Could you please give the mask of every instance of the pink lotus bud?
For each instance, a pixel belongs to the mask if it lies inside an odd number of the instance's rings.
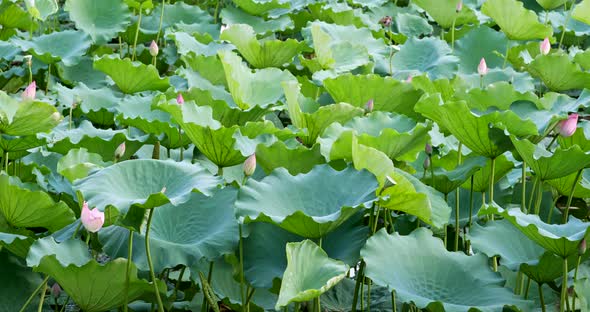
[[[90,210],[87,202],[84,202],[81,214],[81,221],[87,231],[94,233],[98,232],[102,227],[104,223],[105,219],[104,212],[99,211],[98,208],[93,208],[95,209]]]
[[[461,0],[457,3],[456,10],[457,13],[461,11],[463,7],[463,4],[462,0]]]
[[[557,126],[559,134],[564,137],[568,137],[572,136],[575,132],[577,127],[578,118],[578,114],[574,113],[569,115],[567,119],[565,120],[560,121]]]
[[[185,102],[183,97],[181,93],[178,93],[176,100],[179,105],[183,105],[184,103]]]
[[[52,294],[54,298],[58,298],[60,294],[62,289],[58,283],[54,283],[51,288],[51,294]]]
[[[120,159],[125,153],[126,147],[125,142],[122,142],[117,148],[114,153],[114,155],[116,159]]]
[[[34,100],[36,95],[36,83],[35,81],[31,81],[33,82],[27,86],[21,95],[22,99],[25,100]]]
[[[157,56],[159,52],[159,48],[155,41],[153,39],[149,47],[149,52],[152,57],[153,57]]]
[[[480,76],[483,76],[487,74],[488,72],[488,68],[486,63],[485,58],[482,58],[477,68],[477,70]]]
[[[412,82],[413,78],[412,74],[411,76],[410,74],[405,81],[405,82],[410,83]]]
[[[430,143],[426,143],[425,148],[425,153],[430,156],[431,154],[432,156],[433,150],[433,149]]]
[[[375,100],[371,99],[366,103],[365,107],[365,111],[368,112],[372,112],[374,108],[374,101]]]
[[[425,158],[423,165],[423,167],[425,170],[429,168],[431,164],[430,157],[426,157],[428,158]]]
[[[551,46],[549,39],[550,38],[546,38],[541,42],[540,47],[540,51],[542,55],[546,55],[550,52]]]
[[[585,254],[587,248],[586,241],[584,238],[580,243],[578,247],[578,255],[581,256],[584,254]]]
[[[254,172],[256,168],[256,158],[255,154],[253,154],[247,158],[244,163],[243,168],[244,174],[247,176],[251,176]]]
[[[391,25],[392,21],[392,17],[390,16],[385,16],[379,20],[379,23],[384,27],[389,27]]]

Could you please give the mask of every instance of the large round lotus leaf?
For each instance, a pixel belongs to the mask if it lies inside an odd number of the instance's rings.
[[[455,56],[451,55],[451,49],[446,42],[436,38],[427,37],[422,39],[410,38],[400,47],[400,51],[393,56],[392,65],[394,70],[405,72],[412,74],[415,72],[426,73],[431,79],[450,78],[455,74],[458,68],[459,59]]]
[[[290,174],[295,175],[301,173],[307,173],[316,165],[322,164],[326,162],[320,152],[320,145],[314,145],[311,149],[301,145],[293,147],[287,145],[281,141],[277,141],[273,145],[267,146],[261,144],[256,147],[256,153],[257,166],[260,166],[267,174],[277,168],[282,167],[288,170]]]
[[[565,54],[557,54],[543,55],[539,55],[528,65],[527,69],[531,74],[533,76],[541,79],[548,88],[553,91],[565,91],[573,89],[582,89],[590,86],[590,73],[581,70],[580,66],[572,62],[569,56]]]
[[[238,243],[238,224],[234,216],[234,203],[238,191],[230,186],[218,191],[211,198],[196,192],[191,193],[188,202],[176,205],[169,204],[159,207],[154,211],[150,233],[150,247],[155,271],[160,272],[166,268],[173,268],[180,264],[193,267],[202,257],[212,260],[223,254],[229,254],[235,249]],[[113,257],[127,257],[128,240],[129,230],[118,226],[111,226],[99,232],[99,238],[106,253]],[[133,261],[140,270],[149,271],[145,249],[145,236],[134,232],[133,253]]]
[[[4,248],[14,255],[24,259],[27,255],[30,247],[35,240],[35,239],[27,236],[16,234],[6,233],[0,232],[0,247]],[[4,224],[5,220],[0,220],[0,227],[5,229],[6,225]],[[1,215],[0,218],[4,218]],[[17,232],[23,232],[22,230]]]
[[[590,69],[590,49],[587,49],[587,50],[580,52],[577,53],[574,58],[574,62],[578,64],[583,68],[587,70]]]
[[[522,2],[514,0],[489,0],[484,3],[481,9],[482,13],[491,17],[500,27],[509,39],[514,40],[524,40],[543,39],[552,35],[552,30],[551,26],[540,23],[535,12],[525,9]]]
[[[583,0],[582,2],[577,5],[572,13],[572,17],[576,20],[583,22],[586,24],[590,25],[590,0]]]
[[[464,73],[476,73],[481,58],[485,58],[488,68],[502,67],[504,61],[502,57],[494,53],[493,51],[504,52],[509,41],[504,34],[486,26],[481,26],[470,31],[463,37],[456,41],[454,53],[459,57],[460,61],[459,66],[459,70]]]
[[[274,19],[267,20],[261,17],[254,16],[246,13],[238,8],[228,6],[221,10],[220,16],[224,24],[228,25],[235,24],[246,24],[251,26],[257,34],[263,35],[277,31],[283,31],[294,27],[292,19],[287,15]]]
[[[567,176],[556,179],[546,181],[549,185],[553,186],[555,191],[562,196],[569,196],[574,186],[574,183],[577,176],[577,172],[571,174]],[[584,170],[580,176],[575,184],[575,189],[573,195],[574,198],[590,198],[590,182],[589,177],[590,171]]]
[[[39,227],[46,228],[53,232],[58,230],[74,221],[74,214],[64,202],[60,202],[56,203],[49,194],[41,191],[34,191],[30,190],[16,177],[10,177],[5,174],[0,174],[0,212],[8,225],[15,227]]]
[[[67,0],[65,6],[65,11],[69,12],[70,19],[75,22],[77,28],[82,30],[90,35],[96,44],[104,44],[114,37],[120,32],[124,30],[129,23],[130,17],[130,13],[128,8],[123,1],[115,0],[98,1],[86,0]]]
[[[452,25],[459,26],[464,24],[477,23],[478,21],[477,17],[473,10],[466,5],[458,14],[456,10],[457,4],[460,0],[415,0],[414,3],[425,10],[441,27],[446,29],[451,28]]]
[[[213,16],[206,11],[202,10],[199,6],[191,5],[181,1],[173,4],[166,4],[164,7],[164,12],[162,22],[162,31],[178,23],[190,24],[203,23],[209,24],[214,22]],[[157,32],[162,14],[162,5],[157,5],[151,14],[146,16],[142,21],[140,31],[151,34],[154,34],[154,39]],[[134,32],[135,28],[131,27],[132,31]]]
[[[288,8],[290,7],[289,1],[281,0],[234,0],[233,2],[237,4],[238,7],[250,14],[255,15],[264,15],[270,11],[275,9]]]
[[[505,266],[512,270],[518,270],[522,263],[535,263],[545,251],[543,248],[531,240],[506,220],[500,220],[489,222],[483,226],[475,223],[470,230],[469,237],[473,248],[484,253],[489,257],[500,256],[500,264]]]
[[[416,105],[416,111],[433,120],[442,128],[447,130],[466,146],[474,152],[483,156],[490,158],[494,158],[502,154],[512,146],[509,138],[503,130],[507,130],[508,132],[517,136],[538,135],[537,126],[530,120],[523,121],[518,115],[511,111],[506,111],[492,110],[491,112],[477,113],[471,110],[465,101],[450,101],[442,104],[439,96],[435,95],[425,97]]]
[[[185,55],[191,53],[195,55],[214,56],[221,50],[229,50],[230,46],[222,44],[213,43],[205,44],[199,41],[195,36],[185,32],[175,32],[170,34],[166,37],[173,39],[177,46],[177,53],[180,55]]]
[[[220,40],[227,40],[236,46],[241,55],[254,67],[258,68],[275,67],[280,67],[287,63],[291,63],[294,56],[298,54],[301,50],[305,48],[305,44],[293,39],[288,39],[284,41],[276,40],[270,40],[259,42],[256,38],[256,34],[254,30],[251,26],[244,24],[232,25],[220,35]]]
[[[551,10],[563,5],[568,1],[566,0],[535,0],[546,10]]]
[[[0,252],[0,273],[3,281],[0,287],[0,295],[2,299],[0,303],[0,311],[13,311],[20,308],[28,298],[42,282],[40,274],[33,272],[17,258],[6,252]],[[35,296],[25,311],[28,312],[37,310],[39,300],[39,296]]]
[[[71,30],[67,30],[60,32],[55,32],[37,37],[29,41],[17,38],[12,39],[13,43],[18,46],[24,51],[34,55],[45,63],[55,63],[61,60],[66,66],[74,65],[79,62],[82,56],[86,53],[92,42],[90,38],[84,32]]]
[[[422,151],[429,138],[428,133],[430,129],[430,125],[419,124],[407,117],[390,113],[380,112],[374,112],[369,115],[362,117],[355,117],[342,126],[335,123],[328,127],[322,136],[318,141],[322,146],[322,153],[328,159],[338,159],[340,155],[345,155],[347,150],[349,154],[352,142],[352,136],[350,132],[357,136],[358,143],[372,147],[385,153],[389,158],[402,161],[414,161],[418,153]]]
[[[38,133],[47,132],[59,124],[61,117],[54,106],[44,102],[30,101],[18,102],[11,99],[4,93],[0,93],[0,126],[0,132],[12,136],[33,136]]]
[[[212,175],[205,169],[198,164],[182,163],[144,159],[137,160],[121,162],[104,169],[83,179],[77,180],[75,184],[75,189],[83,194],[90,207],[97,207],[103,212],[107,206],[112,205],[124,214],[133,205],[138,205],[147,209],[154,208],[169,203],[173,205],[179,205],[190,200],[191,192],[197,191],[210,196],[219,183],[219,178]]]
[[[430,186],[445,194],[447,194],[454,190],[469,179],[473,175],[486,165],[486,158],[480,156],[478,157],[470,157],[462,161],[463,162],[457,166],[457,156],[455,153],[451,153],[442,158],[434,157],[432,159],[433,170],[427,170],[422,180],[424,183],[435,184]],[[432,171],[434,172],[434,182],[433,180]]]
[[[520,267],[520,271],[521,271],[535,281],[539,283],[552,283],[558,278],[563,276],[563,263],[564,259],[547,250],[537,261],[527,263],[523,263]],[[568,272],[576,268],[579,254],[575,253],[568,257]],[[587,253],[582,256],[581,261],[584,262],[590,255],[590,253]]]
[[[64,176],[71,182],[78,179],[87,177],[91,171],[100,169],[106,166],[107,164],[103,162],[101,156],[93,153],[89,153],[87,149],[81,148],[79,149],[72,149],[63,157],[59,161],[57,165],[57,172]]]
[[[354,291],[356,283],[354,279],[349,278],[345,278],[327,292],[321,296],[321,304],[323,309],[327,309],[329,311],[337,311],[348,312],[352,310],[354,298]],[[373,284],[370,293],[371,311],[382,312],[389,312],[393,311],[391,297],[391,292],[387,290],[387,288],[379,286]],[[402,311],[402,303],[398,301],[396,305],[397,307],[397,311]],[[357,311],[360,311],[361,304],[359,298],[357,298]],[[367,297],[363,298],[367,302]],[[366,304],[363,305],[367,308]]]
[[[569,175],[590,165],[590,155],[580,149],[579,146],[573,146],[567,149],[563,149],[559,147],[552,153],[541,147],[525,139],[521,140],[511,137],[513,143],[520,156],[524,159],[529,167],[533,169],[535,173],[540,179],[545,180],[555,179]]]
[[[192,69],[197,72],[203,77],[215,85],[223,85],[227,87],[227,83],[221,60],[217,57],[216,53],[212,55],[203,55],[191,51],[182,55],[181,60],[185,63],[186,67]],[[185,100],[195,100],[195,102],[200,103],[194,98],[185,98],[186,92],[182,92]],[[167,96],[172,95],[176,96],[178,94],[172,93],[168,93]],[[193,90],[188,90],[189,94],[191,94]]]
[[[417,116],[413,109],[413,104],[416,103],[422,94],[421,90],[417,90],[410,84],[401,82],[395,79],[388,77],[383,77],[376,75],[359,75],[346,74],[333,78],[324,79],[324,86],[328,92],[336,102],[343,102],[351,104],[357,107],[364,108],[366,104],[369,100],[373,100],[375,110],[394,112],[410,116]]]
[[[379,183],[369,171],[357,171],[349,166],[340,172],[327,165],[318,165],[308,173],[291,176],[286,169],[278,168],[270,175],[259,181],[251,179],[240,190],[236,204],[236,215],[247,222],[262,221],[276,224],[286,230],[307,238],[319,238],[324,236],[335,229],[358,211],[367,208],[376,198],[375,192]],[[329,187],[335,185],[339,187]]]
[[[223,65],[230,92],[235,102],[240,108],[245,109],[254,106],[261,106],[263,107],[274,104],[284,97],[283,90],[281,86],[281,82],[286,81],[296,81],[296,78],[288,71],[282,71],[276,68],[260,69],[253,73],[242,61],[238,55],[230,51],[219,51],[218,55]]]
[[[443,245],[441,240],[433,237],[431,232],[424,228],[419,228],[407,236],[401,236],[396,233],[390,235],[383,229],[369,239],[365,247],[361,250],[361,254],[366,264],[366,276],[372,279],[375,284],[388,287],[389,291],[396,290],[396,299],[406,303],[412,301],[420,308],[424,308],[432,302],[437,302],[443,306],[445,311],[453,312],[457,311],[468,312],[472,307],[484,312],[501,312],[504,305],[515,305],[524,310],[530,310],[532,302],[521,299],[510,290],[501,286],[503,281],[499,274],[492,271],[488,264],[488,258],[482,254],[471,256],[456,252],[448,252]]]
[[[494,205],[489,205],[480,211],[481,215],[490,213],[499,214],[509,221],[524,234],[532,240],[547,250],[552,252],[559,256],[564,257],[577,253],[579,244],[584,238],[589,239],[590,235],[589,227],[590,223],[583,222],[573,217],[565,224],[548,224],[544,222],[536,215],[530,215],[522,213],[519,208],[507,209],[503,209]]]
[[[68,240],[58,245],[51,236],[39,240],[34,243],[27,258],[27,265],[33,267],[35,271],[44,273],[53,277],[79,307],[85,311],[94,312],[106,311],[122,305],[125,301],[127,260],[121,258],[110,261],[103,265],[90,258],[88,251],[88,246],[79,240]],[[154,298],[153,286],[145,280],[138,279],[136,266],[131,262],[129,274],[130,278],[128,292],[129,303],[145,295],[148,298]]]
[[[344,279],[349,267],[344,263],[329,258],[325,251],[309,240],[295,243],[287,243],[286,249],[287,259],[287,267],[283,275],[279,297],[275,307],[278,310],[292,302],[301,302],[308,301],[319,296]]]
[[[44,21],[51,15],[57,12],[59,8],[59,6],[56,0],[29,0],[25,1],[26,7],[28,12],[35,18]]]
[[[268,289],[273,287],[273,279],[282,277],[287,265],[287,259],[285,255],[286,243],[303,241],[303,237],[293,234],[272,224],[264,223],[250,223],[248,227],[249,236],[243,240],[244,246],[244,267],[246,279],[255,287]],[[354,266],[360,258],[360,250],[364,245],[370,231],[362,222],[364,213],[361,212],[352,217],[335,230],[322,239],[322,246],[330,258],[342,261],[348,265]]]
[[[125,93],[130,94],[143,91],[154,90],[165,91],[170,85],[169,79],[160,77],[157,69],[152,65],[147,65],[132,61],[127,58],[123,59],[113,56],[105,56],[94,61],[94,68],[108,75],[115,83],[119,89]]]

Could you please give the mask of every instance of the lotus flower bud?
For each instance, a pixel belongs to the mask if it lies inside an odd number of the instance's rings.
[[[31,67],[32,65],[32,55],[25,55],[23,58],[28,67]]]
[[[429,168],[431,164],[430,157],[426,157],[428,158],[425,158],[423,165],[423,167],[425,170]]]
[[[156,57],[157,56],[159,52],[159,48],[157,44],[153,39],[149,47],[149,52],[152,57]]]
[[[21,95],[22,99],[25,100],[34,100],[36,95],[36,82],[34,81],[31,82],[25,89]]]
[[[254,172],[256,168],[256,158],[255,154],[252,154],[252,155],[248,157],[244,163],[243,168],[244,174],[247,176],[251,176]]]
[[[567,119],[565,120],[560,121],[557,126],[559,134],[564,137],[568,137],[572,136],[575,132],[577,127],[578,118],[578,114],[574,113],[569,115]]]
[[[578,247],[578,255],[581,256],[584,254],[585,254],[587,248],[586,244],[586,240],[584,239],[583,238]]]
[[[54,120],[54,121],[59,122],[61,118],[61,116],[59,112],[55,112],[53,113],[52,113],[50,117]]]
[[[477,70],[480,76],[485,76],[488,72],[488,68],[486,63],[485,58],[482,58],[477,68]]]
[[[392,21],[392,17],[390,16],[385,16],[379,20],[379,23],[384,27],[389,27],[391,25]]]
[[[374,107],[374,101],[375,100],[371,99],[366,103],[365,107],[365,111],[369,113],[373,111]]]
[[[126,147],[125,142],[123,142],[117,147],[114,153],[114,155],[116,159],[120,159],[125,153]]]
[[[463,4],[462,0],[460,0],[457,4],[456,8],[456,12],[458,13],[462,10],[463,6]]]
[[[185,102],[183,97],[181,93],[178,93],[176,100],[179,105],[183,105],[184,103]]]
[[[405,82],[410,83],[412,83],[413,77],[412,75],[409,75],[405,81]]]
[[[51,294],[52,294],[54,298],[58,298],[60,294],[62,289],[58,283],[54,283],[51,288]]]
[[[546,55],[550,52],[551,46],[549,39],[549,38],[546,37],[541,43],[540,46],[540,51],[542,55]]]
[[[104,212],[99,211],[98,208],[93,208],[95,209],[90,210],[87,202],[84,202],[81,214],[81,221],[87,231],[94,233],[98,232],[102,227],[104,223],[105,219]]]
[[[432,155],[433,151],[433,149],[430,143],[426,143],[425,148],[425,152],[428,156]]]

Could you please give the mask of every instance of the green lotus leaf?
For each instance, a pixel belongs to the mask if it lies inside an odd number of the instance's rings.
[[[0,274],[2,274],[3,282],[0,288],[0,295],[3,299],[0,305],[0,311],[11,311],[21,307],[28,298],[42,282],[40,274],[31,271],[22,261],[6,252],[0,252]],[[39,301],[39,297],[35,295],[25,312],[36,311]]]
[[[493,68],[489,70],[488,74],[483,77],[483,83],[485,88],[491,85],[501,83],[506,83],[508,80],[515,90],[522,93],[529,92],[534,89],[535,81],[528,72],[519,72],[510,67],[503,68],[499,67],[497,68]],[[467,89],[473,89],[477,90],[481,87],[482,79],[478,73],[472,73],[470,74],[460,74],[461,81],[465,84],[461,85]]]
[[[57,171],[71,182],[78,179],[87,177],[92,171],[100,169],[108,165],[109,164],[103,162],[102,158],[99,154],[90,153],[84,148],[70,150],[63,158],[62,156],[57,165]]]
[[[574,19],[583,22],[586,24],[590,25],[590,0],[584,0],[576,6],[572,13],[573,20]]]
[[[14,255],[21,258],[25,259],[28,253],[30,247],[35,240],[35,239],[27,236],[16,234],[6,233],[0,232],[0,247],[2,247]],[[2,228],[9,227],[5,224],[2,224]],[[22,230],[18,230],[15,232],[23,232]],[[5,223],[5,220],[0,222]]]
[[[523,3],[515,0],[491,0],[485,2],[481,9],[482,13],[492,18],[510,40],[525,40],[542,39],[552,36],[552,29],[549,25],[545,25],[539,22],[538,18],[534,11],[531,11],[524,8]]]
[[[590,49],[587,49],[587,50],[577,53],[574,57],[574,62],[578,64],[583,68],[587,70],[590,69]]]
[[[103,265],[90,258],[87,246],[79,240],[68,240],[58,245],[53,238],[48,237],[35,241],[27,258],[27,265],[31,267],[38,272],[42,272],[53,277],[79,307],[85,311],[94,312],[106,311],[125,304],[127,260],[121,258],[110,261]],[[137,267],[131,262],[129,273],[130,278],[129,282],[128,295],[129,303],[145,295],[153,296],[153,286],[148,282],[137,277]]]
[[[79,148],[85,148],[92,153],[100,154],[105,161],[110,161],[114,159],[114,152],[119,145],[124,142],[126,143],[126,150],[121,160],[128,159],[142,146],[148,137],[147,135],[137,136],[127,136],[128,130],[110,130],[96,129],[90,122],[83,120],[77,128],[69,130],[68,122],[63,122],[50,133],[46,134],[39,134],[39,137],[44,138],[49,142],[48,147],[49,150],[65,155],[72,149]]]
[[[219,182],[218,178],[208,173],[204,168],[197,164],[177,163],[170,161],[163,161],[144,159],[129,161],[125,161],[106,168],[86,178],[77,180],[75,184],[75,189],[83,194],[90,207],[96,207],[103,212],[108,205],[116,207],[121,213],[125,214],[133,204],[148,209],[158,207],[168,203],[179,205],[188,201],[191,193],[195,190],[209,196],[217,186]]]
[[[35,135],[42,132],[47,132],[59,124],[61,117],[54,106],[45,102],[31,101],[24,101],[20,102],[12,98],[3,92],[0,92],[0,133],[15,136],[22,136]]]
[[[320,296],[339,282],[344,279],[349,268],[346,264],[329,258],[325,251],[309,240],[295,243],[287,243],[286,249],[287,259],[287,267],[284,273],[278,300],[275,307],[278,310],[292,302],[300,302],[307,301]]]
[[[410,38],[400,47],[400,51],[396,53],[391,62],[393,69],[406,74],[412,74],[416,72],[425,73],[432,79],[445,78],[453,77],[458,68],[459,59],[455,56],[451,55],[451,50],[447,43],[437,38],[428,37],[422,39]]]
[[[191,5],[181,1],[173,4],[166,4],[164,7],[164,11],[162,21],[162,32],[173,26],[180,23],[189,24],[214,24],[214,17],[208,12],[195,5]],[[154,38],[158,31],[162,14],[162,5],[157,5],[151,14],[145,16],[140,27],[141,31],[147,34],[153,34]],[[135,31],[135,27],[131,27],[133,31]]]
[[[342,158],[346,159],[349,153],[352,142],[352,135],[356,136],[359,143],[367,146],[372,147],[385,153],[388,158],[403,161],[414,161],[429,139],[428,131],[430,130],[430,125],[419,124],[406,116],[376,111],[364,117],[356,117],[347,122],[343,126],[335,123],[326,129],[323,134],[318,140],[322,146],[322,152],[326,159],[337,159]]]
[[[577,171],[582,169],[590,164],[590,155],[581,150],[579,146],[573,146],[567,149],[563,149],[559,147],[552,153],[541,147],[525,139],[519,140],[512,136],[511,138],[514,145],[519,154],[526,162],[529,167],[534,170],[535,174],[542,180],[548,180],[555,179],[569,175]]]
[[[552,186],[557,193],[562,196],[569,196],[572,190],[577,173],[572,173],[570,175],[555,179],[551,180],[548,180],[545,182]],[[589,172],[585,170],[577,182],[573,195],[576,198],[586,198],[590,197],[590,182],[588,179],[588,174]]]
[[[57,63],[56,65],[58,74],[64,85],[71,87],[75,87],[78,83],[83,84],[93,89],[99,89],[108,86],[109,82],[105,74],[93,68],[93,60],[89,57],[83,56],[77,64],[71,66],[67,66],[62,63]],[[59,84],[57,84],[51,88],[59,86]]]
[[[227,87],[227,82],[223,68],[223,65],[218,57],[216,53],[213,55],[200,55],[196,53],[192,52],[187,53],[182,55],[181,59],[185,64],[189,68],[199,73],[199,75],[203,77],[209,81],[214,85],[222,85]]]
[[[8,42],[4,41],[0,42],[0,59],[5,60],[12,60],[20,51],[21,50]]]
[[[355,280],[350,278],[346,278],[333,287],[321,296],[321,306],[329,311],[351,311],[351,307],[353,306],[354,296]],[[370,299],[372,311],[382,312],[393,311],[391,297],[391,292],[387,290],[387,288],[379,286],[373,284],[371,288]],[[397,310],[402,312],[402,304],[397,301]],[[357,297],[357,310],[360,310],[360,301]]]
[[[282,99],[284,95],[281,86],[281,82],[288,81],[296,81],[296,78],[288,71],[283,71],[273,68],[260,69],[253,73],[242,61],[238,55],[229,51],[219,51],[218,54],[223,65],[229,88],[231,94],[238,107],[245,109],[254,106],[260,106],[265,107],[273,104]]]
[[[545,251],[543,248],[531,240],[508,221],[506,220],[496,220],[498,221],[489,222],[483,226],[475,223],[470,230],[469,237],[473,247],[477,250],[483,252],[489,257],[500,256],[499,264],[506,266],[511,270],[518,270],[521,264],[526,263],[535,263]]]
[[[369,171],[358,171],[350,167],[339,172],[327,165],[317,165],[310,172],[294,176],[290,175],[286,169],[280,168],[275,170],[268,176],[259,181],[251,179],[240,190],[236,204],[236,215],[247,223],[259,221],[273,223],[290,232],[308,238],[319,238],[324,236],[335,229],[358,211],[365,209],[376,199],[375,191],[378,185],[377,180]],[[327,188],[332,183],[336,183],[339,188]]]
[[[70,19],[76,23],[76,27],[82,30],[90,35],[96,44],[104,44],[114,37],[120,32],[124,30],[129,23],[130,19],[130,13],[128,8],[123,1],[112,0],[96,2],[89,0],[68,0],[65,5],[64,10],[69,12]]]
[[[311,14],[311,20],[316,19],[340,25],[352,25],[358,28],[368,27],[368,28],[376,32],[379,28],[375,25],[370,23],[365,23],[362,16],[363,12],[363,8],[353,7],[346,2],[337,2],[319,3],[312,3],[307,6]]]
[[[58,98],[61,104],[68,103],[64,109],[70,109],[72,103],[77,103],[74,111],[74,115],[78,115],[82,114],[95,124],[109,127],[114,125],[114,113],[126,105],[121,105],[121,98],[117,96],[111,88],[90,88],[83,83],[78,83],[72,90],[57,84],[54,88],[58,93]]]
[[[19,5],[7,2],[3,2],[0,8],[0,24],[4,26],[4,28],[8,29],[15,28],[23,30],[36,30],[38,27],[37,23],[33,20],[32,16]],[[8,36],[15,34],[13,33],[9,33]]]
[[[27,150],[40,146],[46,143],[44,139],[38,139],[34,136],[14,137],[15,136],[0,135],[0,152],[9,152],[9,159],[18,159],[28,154]]]
[[[517,136],[537,135],[537,127],[532,121],[528,120],[523,122],[518,115],[511,111],[501,111],[495,110],[485,113],[476,113],[469,108],[465,101],[451,101],[441,104],[440,96],[425,96],[416,106],[416,111],[433,120],[442,128],[446,129],[450,132],[466,146],[471,150],[480,155],[490,158],[495,158],[502,154],[512,146],[509,138],[501,129],[503,129]]]
[[[280,141],[276,141],[273,145],[267,146],[261,144],[256,147],[256,153],[257,166],[260,166],[267,174],[280,167],[287,169],[290,174],[295,175],[309,172],[316,165],[322,164],[326,162],[321,154],[319,145],[315,145],[311,148],[299,145],[300,146],[291,147]]]
[[[531,75],[542,80],[545,85],[551,90],[556,91],[564,91],[574,89],[582,89],[590,86],[590,73],[581,70],[580,66],[572,62],[566,54],[556,54],[542,55],[538,56],[529,64],[527,68]]]
[[[589,224],[572,217],[569,220],[566,224],[549,224],[545,223],[536,215],[530,215],[522,213],[519,208],[507,209],[506,210],[490,204],[480,211],[480,214],[487,214],[492,213],[501,215],[511,223],[530,239],[547,250],[563,258],[576,253],[579,243],[585,238],[590,238]]]
[[[448,252],[440,240],[432,236],[432,232],[424,228],[419,228],[407,236],[400,236],[397,232],[390,236],[385,230],[381,230],[370,238],[361,253],[366,265],[366,276],[372,279],[375,284],[387,287],[390,291],[396,290],[396,299],[405,302],[413,301],[419,308],[424,308],[434,302],[444,307],[444,311],[467,311],[474,307],[480,311],[502,311],[504,305],[515,305],[523,309],[530,309],[532,302],[521,299],[510,290],[501,286],[503,281],[499,274],[492,271],[488,264],[488,258],[482,254],[468,256],[462,253],[456,253]],[[404,253],[396,252],[404,249]],[[390,264],[396,262],[396,267]],[[435,289],[431,285],[438,285]]]
[[[536,2],[540,5],[546,10],[551,10],[563,5],[568,1],[566,0],[536,0]]]
[[[590,278],[586,277],[579,279],[575,281],[574,285],[576,293],[580,301],[580,307],[582,311],[588,311],[590,308]]]
[[[395,32],[401,34],[407,38],[418,37],[430,34],[433,32],[433,28],[428,22],[428,21],[421,16],[412,14],[404,13],[398,13],[394,19]],[[399,42],[404,44],[405,40]]]
[[[26,7],[29,13],[35,18],[44,21],[51,15],[57,12],[59,8],[59,6],[56,0],[31,0],[29,1],[25,1]]]
[[[41,227],[53,232],[58,230],[74,221],[74,214],[64,202],[55,202],[50,195],[44,192],[35,190],[30,190],[16,177],[10,177],[5,174],[0,174],[0,212],[9,226],[16,227]]]
[[[290,6],[289,2],[284,0],[234,0],[233,2],[240,8],[249,14],[261,16],[265,14],[274,9],[289,8]]]
[[[324,130],[334,122],[343,123],[354,117],[363,115],[364,110],[345,103],[339,103],[320,107],[316,102],[310,103],[311,100],[303,97],[300,92],[301,88],[300,84],[295,81],[283,82],[282,84],[285,94],[287,105],[292,125],[301,130],[307,129],[306,133],[300,137],[305,145],[313,145]]]
[[[244,240],[244,270],[246,279],[255,287],[264,288],[272,288],[274,278],[281,278],[287,266],[287,260],[285,256],[286,243],[303,241],[303,237],[293,234],[272,224],[264,223],[250,223],[248,227],[249,235]],[[334,231],[322,239],[323,248],[330,258],[342,261],[348,265],[354,266],[360,258],[360,250],[364,245],[368,235],[369,229],[362,224],[363,213],[361,212],[352,217]]]
[[[113,56],[104,56],[94,61],[94,68],[108,75],[115,83],[120,90],[127,94],[132,94],[138,92],[152,90],[158,90],[162,91],[167,89],[170,85],[169,79],[160,77],[156,68],[151,65],[145,65],[140,63],[134,62],[127,58],[123,59]]]
[[[279,67],[287,63],[291,63],[292,59],[302,50],[305,48],[305,44],[293,39],[288,39],[284,41],[276,40],[267,40],[260,42],[256,39],[256,34],[254,30],[251,26],[244,24],[232,25],[220,35],[220,39],[228,41],[235,45],[242,56],[247,60],[249,64],[256,68]]]
[[[433,179],[431,170],[426,170],[426,175],[421,179],[425,183],[433,183],[435,184],[430,186],[445,194],[447,194],[456,189],[482,168],[486,163],[486,158],[480,156],[478,157],[471,157],[464,159],[461,164],[457,165],[457,156],[454,152],[442,158],[432,157],[432,163],[434,174],[434,183]]]
[[[473,174],[473,188],[474,192],[487,192],[489,188],[489,184],[491,171],[491,161],[489,158],[484,166],[478,171]],[[505,176],[515,167],[514,162],[510,161],[505,155],[501,155],[496,157],[494,167],[495,167],[494,174],[494,183],[497,183]],[[471,189],[471,185],[470,181],[467,181],[461,186],[467,189]]]
[[[465,35],[455,42],[455,48],[454,53],[460,58],[459,70],[464,73],[477,73],[477,67],[482,57],[485,58],[488,68],[502,67],[504,62],[502,57],[494,53],[494,51],[500,52],[504,55],[508,40],[505,35],[501,32],[496,31],[486,26],[480,26],[469,31]]]
[[[370,100],[374,100],[374,110],[394,112],[413,117],[418,115],[413,111],[413,103],[416,103],[422,94],[421,90],[416,90],[411,84],[405,83],[392,78],[375,75],[360,75],[344,74],[337,77],[323,80],[324,87],[336,102],[345,102],[364,109],[366,103]]]
[[[556,255],[551,252],[547,251],[536,261],[532,263],[523,263],[520,267],[521,271],[533,280],[539,283],[552,283],[558,278],[563,276],[563,258]],[[573,254],[568,257],[568,272],[576,268],[578,258],[578,254]],[[580,260],[585,260],[589,257],[586,253]]]
[[[232,253],[238,244],[238,225],[234,215],[234,203],[238,191],[230,186],[216,192],[210,197],[194,192],[190,194],[189,200],[184,203],[176,205],[169,204],[159,207],[154,211],[150,233],[150,247],[155,271],[160,272],[167,268],[173,268],[180,264],[191,267],[204,257],[211,261],[224,254]],[[118,226],[112,226],[99,231],[99,238],[106,253],[113,257],[127,257],[129,230]],[[148,271],[149,269],[146,259],[145,243],[145,236],[133,232],[133,261],[140,270]]]
[[[415,4],[422,8],[443,28],[447,29],[452,27],[453,25],[460,26],[465,24],[478,23],[478,19],[474,11],[466,5],[458,14],[456,10],[458,0],[416,0]]]
[[[36,37],[29,41],[17,38],[12,39],[13,43],[24,51],[32,54],[44,62],[50,64],[56,63],[60,61],[69,66],[77,64],[90,47],[92,42],[89,36],[82,31],[66,30],[59,32],[54,32]]]
[[[229,106],[238,107],[234,101],[231,94],[226,90],[225,84],[215,85],[208,80],[204,77],[199,74],[199,72],[186,68],[179,68],[176,72],[179,76],[187,80],[187,84],[189,89],[197,89],[209,93],[208,97],[212,98],[214,100],[218,100],[222,101],[227,102]]]
[[[221,10],[220,16],[224,24],[228,25],[237,24],[246,24],[251,26],[257,34],[264,35],[274,32],[284,31],[294,27],[292,19],[287,15],[282,16],[275,19],[268,20],[261,17],[251,15],[235,7],[228,6]]]
[[[199,55],[211,56],[216,55],[218,51],[223,50],[227,50],[231,48],[227,45],[214,43],[205,44],[196,39],[195,36],[185,32],[172,32],[167,37],[173,40],[176,44],[177,48],[177,52],[181,55],[186,55],[192,53]]]

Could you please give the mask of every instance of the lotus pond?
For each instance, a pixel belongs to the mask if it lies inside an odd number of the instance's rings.
[[[590,311],[590,254],[586,247],[590,228],[590,0],[181,0],[2,0],[0,8],[0,311],[253,311],[420,311],[441,312]]]

